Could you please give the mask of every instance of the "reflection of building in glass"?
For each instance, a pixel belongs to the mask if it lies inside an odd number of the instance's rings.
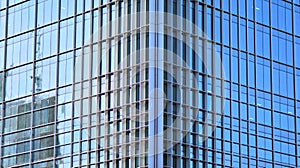
[[[279,167],[283,168],[300,167],[299,141],[300,95],[300,1],[266,0],[202,0],[198,1],[186,0],[114,0],[0,0],[0,149],[0,163],[2,167],[196,167]],[[134,15],[134,13],[147,11],[164,12],[181,17],[164,17],[160,15]],[[201,30],[197,33],[196,29],[188,29],[194,24]],[[131,16],[118,22],[117,17]]]

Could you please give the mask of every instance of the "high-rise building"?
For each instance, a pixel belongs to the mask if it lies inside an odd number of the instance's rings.
[[[300,0],[108,0],[0,0],[0,163],[1,167],[59,167],[217,167],[231,167],[235,168],[254,167],[264,168],[268,167],[281,168],[300,167]]]

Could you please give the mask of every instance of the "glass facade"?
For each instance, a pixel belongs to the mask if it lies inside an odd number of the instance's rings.
[[[281,168],[300,167],[300,11],[300,0],[112,0],[0,0],[0,161],[1,167],[180,167],[268,167]],[[159,15],[145,15],[140,13],[153,12]]]

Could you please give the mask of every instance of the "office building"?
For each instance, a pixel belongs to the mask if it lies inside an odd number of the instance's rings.
[[[0,163],[2,167],[182,167],[231,167],[235,168],[254,167],[288,168],[300,166],[300,93],[300,0],[112,0],[0,0],[0,149]]]

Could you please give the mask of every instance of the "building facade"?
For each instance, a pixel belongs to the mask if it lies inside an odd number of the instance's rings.
[[[140,0],[0,0],[0,11],[0,161],[1,167],[184,167],[242,167],[268,167],[281,168],[300,167],[300,6],[300,0]]]

